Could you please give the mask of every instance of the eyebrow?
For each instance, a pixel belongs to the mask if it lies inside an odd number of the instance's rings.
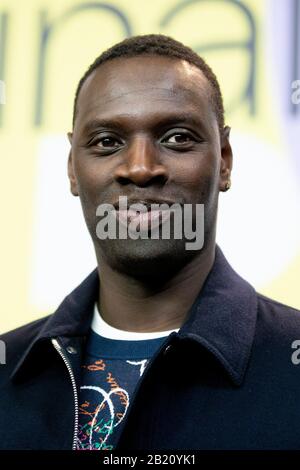
[[[154,118],[155,123],[151,127],[158,130],[158,129],[181,123],[182,124],[189,124],[203,131],[205,130],[204,122],[200,118],[198,119],[193,115],[187,112],[179,112],[175,114],[160,115],[157,119]],[[127,126],[126,120],[127,121],[131,122],[132,116],[126,114],[122,114],[111,118],[103,118],[93,119],[85,124],[83,128],[83,134],[91,134],[101,128],[107,128],[117,130],[121,128],[125,129]]]

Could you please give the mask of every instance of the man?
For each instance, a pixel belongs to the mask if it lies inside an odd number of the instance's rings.
[[[292,356],[294,341],[300,338],[300,319],[299,312],[256,293],[252,287],[232,270],[215,241],[217,212],[219,193],[229,190],[232,164],[229,130],[225,125],[221,92],[215,74],[197,54],[177,41],[162,35],[145,35],[127,39],[103,53],[90,67],[79,83],[75,99],[73,129],[68,135],[71,146],[68,169],[72,195],[80,197],[85,220],[95,247],[98,268],[62,302],[55,313],[2,336],[7,345],[7,365],[1,369],[1,448],[6,449],[229,449],[297,449],[300,445],[300,411],[297,405],[300,375]],[[190,222],[196,236],[203,228],[203,243],[195,249],[187,249],[188,234],[175,237],[175,213],[169,209],[174,205],[183,211],[177,220]],[[162,238],[162,230],[168,220],[174,222],[169,238]],[[195,208],[204,205],[204,217],[202,229]],[[112,229],[125,227],[127,237],[116,236]],[[109,206],[113,209],[106,221],[102,209]],[[108,228],[105,237],[102,229],[104,220]],[[146,207],[146,211],[136,209],[135,203]],[[186,210],[191,207],[190,216],[185,218]],[[151,208],[165,203],[164,209]],[[120,207],[126,197],[126,208]]]

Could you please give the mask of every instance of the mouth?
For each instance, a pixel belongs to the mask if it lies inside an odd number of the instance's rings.
[[[158,205],[163,211],[166,206],[170,207],[177,202],[169,200],[147,199],[129,199],[128,200],[126,196],[120,196],[118,201],[117,202],[112,204],[116,210],[124,209],[124,205],[125,206],[129,208],[133,206],[145,206],[147,209],[147,211],[150,211],[153,206],[157,207]]]
[[[170,210],[151,210],[144,212],[140,212],[132,210],[120,210],[116,212],[117,219],[124,225],[130,228],[134,228],[139,231],[147,231],[158,227],[165,222],[170,218]]]
[[[115,215],[118,221],[129,229],[132,228],[141,232],[152,230],[159,227],[169,219],[172,211],[170,209],[174,202],[166,201],[150,200],[132,200],[128,201],[128,206],[123,207],[121,204],[117,203],[114,205],[115,209]]]

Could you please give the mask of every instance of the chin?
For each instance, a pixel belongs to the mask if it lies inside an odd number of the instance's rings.
[[[185,249],[185,240],[153,240],[149,239],[145,240],[128,240],[102,240],[100,245],[98,240],[98,249],[105,261],[112,269],[140,279],[153,277],[160,278],[171,274],[182,268],[197,252],[189,251]]]

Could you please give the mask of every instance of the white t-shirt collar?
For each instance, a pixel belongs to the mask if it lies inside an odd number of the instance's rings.
[[[97,334],[103,337],[111,339],[132,341],[141,340],[154,339],[167,336],[174,331],[178,332],[180,328],[165,331],[153,332],[132,332],[118,329],[112,326],[105,322],[100,313],[97,306],[97,303],[95,303],[93,317],[91,325],[91,329]]]

